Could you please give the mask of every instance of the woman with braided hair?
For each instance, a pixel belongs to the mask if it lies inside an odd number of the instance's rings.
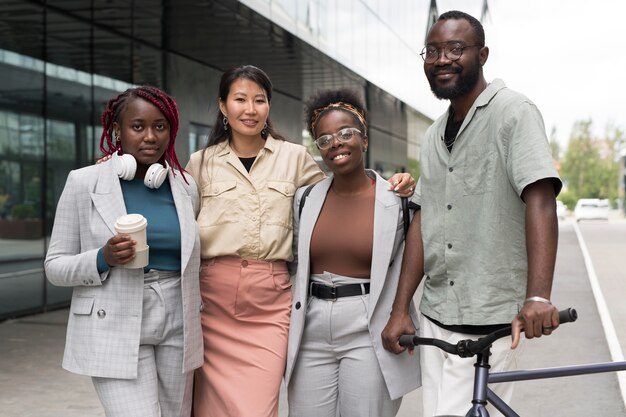
[[[199,206],[196,183],[184,173],[175,153],[175,141],[179,123],[177,106],[173,99],[155,87],[143,86],[129,89],[110,100],[102,116],[103,132],[99,143],[104,157],[97,164],[70,172],[58,205],[45,265],[47,277],[54,285],[73,287],[63,367],[71,372],[91,376],[94,386],[108,417],[190,416],[193,372],[202,362],[199,283],[200,245],[195,218]],[[117,233],[115,227],[117,219],[128,213],[141,214],[147,221],[147,242],[149,254],[146,267],[133,267],[132,261],[141,254],[130,235]]]

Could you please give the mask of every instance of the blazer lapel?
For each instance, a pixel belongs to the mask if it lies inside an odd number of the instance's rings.
[[[114,226],[118,217],[127,214],[121,189],[118,177],[113,168],[113,163],[110,158],[108,161],[101,163],[98,180],[96,184],[95,191],[91,193],[91,198],[95,208],[113,234],[117,234]]]
[[[181,241],[181,272],[183,274],[193,251],[193,247],[195,242],[195,217],[193,211],[191,198],[177,178],[173,176],[171,168],[168,173],[168,179],[170,183],[173,197],[180,225]],[[179,171],[178,176],[182,175]]]
[[[371,317],[375,306],[381,294],[392,258],[392,253],[394,249],[399,219],[399,200],[393,193],[388,190],[388,183],[383,178],[376,174],[376,191],[374,217],[373,250],[372,255],[370,291],[370,303],[369,316]]]
[[[312,214],[306,216],[302,216],[300,220],[299,229],[298,262],[302,269],[304,275],[308,281],[310,270],[310,246],[312,234],[326,197],[328,191],[332,182],[332,176],[323,180],[314,186],[307,198],[306,202],[303,209],[303,215],[305,211]]]

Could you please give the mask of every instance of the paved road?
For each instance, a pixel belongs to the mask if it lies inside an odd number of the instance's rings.
[[[520,368],[547,367],[594,362],[607,362],[611,360],[603,331],[572,221],[568,219],[560,224],[559,248],[553,290],[553,302],[561,308],[575,307],[579,314],[578,322],[560,327],[553,336],[526,343],[525,350]],[[616,373],[611,373],[544,380],[519,382],[516,387],[516,394],[512,405],[521,416],[548,417],[558,416],[579,417],[599,416],[608,417],[624,417],[626,413],[618,387]],[[598,277],[603,283],[606,279],[606,270],[597,267],[609,264],[617,252],[626,250],[626,239],[615,243],[612,251],[600,250],[602,240],[590,239],[590,233],[602,230],[608,227],[621,234],[626,234],[626,223],[616,222],[610,223],[580,223],[584,238],[591,253]],[[604,293],[614,291],[613,287],[607,286]]]
[[[626,312],[626,304],[623,299],[626,294],[626,222],[581,222],[577,224],[583,236],[592,259],[594,263],[594,267],[599,279],[599,284],[609,309],[622,350],[622,352],[626,352]]]
[[[0,323],[0,417],[105,417],[88,378],[74,375],[60,369],[65,332],[67,309]],[[572,222],[568,219],[560,225],[559,252],[554,286],[553,301],[560,307],[575,306],[580,314],[578,322],[560,328],[552,337],[526,342],[520,368],[526,368],[609,361],[610,357]],[[518,383],[512,405],[521,416],[622,417],[626,415],[614,374],[601,374],[589,376],[524,382]],[[626,222],[613,222],[607,223],[595,222],[583,223],[579,225],[593,260],[600,283],[615,323],[623,323],[626,318],[626,303],[622,302],[626,283],[621,262],[626,248]],[[421,390],[417,390],[405,397],[398,417],[420,417]],[[617,331],[623,350],[626,350],[626,329],[621,326]],[[281,401],[280,417],[287,417],[284,394]]]

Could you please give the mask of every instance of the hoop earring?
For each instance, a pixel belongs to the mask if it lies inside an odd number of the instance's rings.
[[[121,151],[121,141],[119,137],[119,135],[115,135],[115,146],[117,151]]]
[[[261,135],[265,137],[265,135],[266,137],[268,133],[267,131],[268,127],[267,122],[266,122],[261,132]]]
[[[222,121],[224,130],[228,130],[228,120],[226,116],[224,116]]]

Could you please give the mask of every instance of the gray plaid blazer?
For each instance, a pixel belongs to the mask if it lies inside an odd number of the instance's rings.
[[[119,216],[127,214],[118,177],[111,160],[70,172],[58,205],[45,265],[46,276],[53,285],[74,287],[69,316],[63,367],[72,372],[84,375],[127,379],[136,378],[141,328],[143,295],[143,270],[114,267],[101,275],[97,272],[96,259],[98,250],[115,234],[114,223]],[[189,184],[185,183],[179,171],[175,177],[170,170],[168,175],[181,229],[181,279],[184,320],[184,347],[183,371],[187,372],[201,366],[203,359],[203,348],[200,319],[201,301],[199,287],[200,243],[195,219],[199,204],[196,184],[189,174],[185,175]]]

